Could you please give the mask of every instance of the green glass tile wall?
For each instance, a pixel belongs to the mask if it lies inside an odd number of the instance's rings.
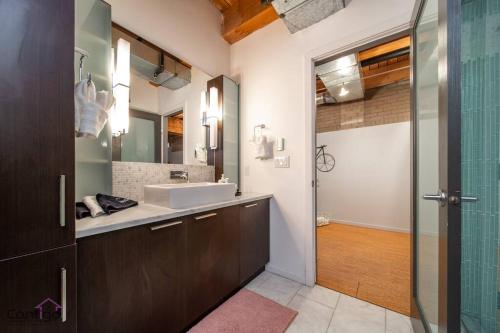
[[[470,332],[497,332],[497,295],[499,231],[499,175],[500,91],[500,0],[462,0],[462,181],[462,191],[464,195],[473,195],[479,198],[479,202],[462,204],[462,265],[461,269],[462,297],[462,320]]]

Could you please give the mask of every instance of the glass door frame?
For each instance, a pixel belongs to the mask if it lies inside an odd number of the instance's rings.
[[[450,196],[460,196],[461,188],[461,27],[461,2],[457,0],[438,0],[438,46],[439,108],[438,112],[439,124],[439,187]],[[445,205],[439,209],[439,294],[438,319],[439,333],[460,332],[461,281],[460,274],[461,246],[461,208],[459,204],[448,203],[448,197]],[[430,332],[430,328],[423,314],[417,295],[417,223],[416,210],[418,198],[417,193],[417,142],[416,82],[417,78],[415,74],[417,41],[416,30],[426,0],[416,0],[411,22],[412,30],[411,54],[412,58],[411,81],[411,95],[412,167],[411,242],[411,312],[412,322],[415,332]]]

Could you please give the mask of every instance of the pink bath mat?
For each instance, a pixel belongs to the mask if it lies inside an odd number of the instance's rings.
[[[297,314],[297,312],[246,289],[242,289],[236,294],[212,312],[188,332],[193,333],[281,333],[285,331],[291,323]]]

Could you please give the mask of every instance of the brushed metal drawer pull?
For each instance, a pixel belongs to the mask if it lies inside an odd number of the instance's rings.
[[[197,216],[193,219],[197,220],[201,220],[216,216],[217,216],[217,213],[212,213],[203,215],[199,216]]]
[[[153,231],[170,227],[184,223],[181,221],[176,221],[174,222],[166,223],[164,224],[150,227],[150,230]]]
[[[67,318],[67,287],[66,274],[66,270],[65,268],[61,268],[61,273],[60,271],[61,277],[61,305],[60,303],[61,309],[61,320],[62,322],[66,322]]]
[[[60,218],[59,222],[61,227],[65,227],[66,223],[65,218],[65,205],[66,205],[65,201],[66,193],[65,195],[66,187],[66,176],[64,175],[60,175],[59,182],[59,212]]]
[[[258,203],[253,203],[255,204],[250,204],[243,207],[245,208],[249,208],[258,206]]]

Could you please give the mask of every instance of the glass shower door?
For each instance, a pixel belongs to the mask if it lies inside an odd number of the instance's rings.
[[[498,281],[499,223],[499,184],[500,96],[500,0],[461,0],[461,7],[461,81],[462,179],[462,193],[470,197],[465,203],[462,199],[461,262],[461,315],[462,329],[467,332],[488,333],[499,332],[499,285]]]

